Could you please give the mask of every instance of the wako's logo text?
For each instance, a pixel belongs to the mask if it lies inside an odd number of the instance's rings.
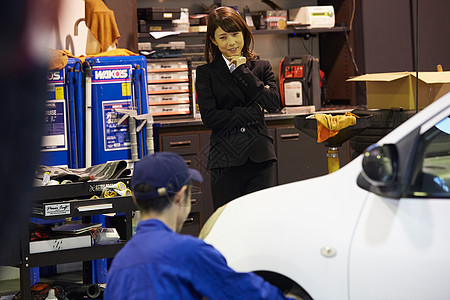
[[[109,70],[96,70],[94,73],[94,80],[99,80],[118,79],[124,79],[128,77],[128,69],[111,69]]]
[[[51,71],[49,72],[48,73],[48,81],[58,81],[62,79],[61,76],[60,71]]]

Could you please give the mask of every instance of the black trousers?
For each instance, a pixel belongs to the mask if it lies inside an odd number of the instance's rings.
[[[275,185],[274,165],[272,161],[258,163],[248,160],[244,165],[226,168],[214,169],[211,170],[211,188],[213,200],[214,210],[224,205],[234,199],[246,194],[270,187]]]

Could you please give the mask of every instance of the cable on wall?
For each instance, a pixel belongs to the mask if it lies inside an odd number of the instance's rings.
[[[414,0],[410,0],[410,16],[411,36],[412,44],[411,42],[413,69],[415,72],[416,80],[415,99],[415,103],[416,113],[418,112],[418,108],[419,96],[418,92],[419,78],[419,4],[418,0],[416,0],[416,8],[414,12]],[[414,15],[415,17],[415,23],[414,20]]]
[[[352,31],[354,19],[355,13],[355,6],[356,8],[355,0],[352,1],[353,6],[352,4],[352,10],[350,22],[349,30]]]
[[[415,53],[416,57],[415,56],[416,62],[415,67],[416,65],[416,114],[418,111],[418,103],[419,93],[418,95],[419,75],[419,51],[418,46],[419,48],[419,2],[420,1],[416,0],[416,49]]]
[[[352,46],[351,45],[349,41],[348,32],[346,31],[344,31],[347,46],[350,52],[351,57],[353,66],[356,72],[356,75],[360,75],[360,72],[358,67],[356,61]],[[355,0],[353,0],[352,3],[352,10],[350,22],[349,27],[349,32],[351,32],[353,28],[354,19],[355,15],[356,5]]]
[[[346,40],[346,43],[349,49],[351,55],[352,63],[356,72],[356,75],[360,75],[360,72],[356,62],[354,53],[352,48],[349,42],[348,35],[348,34],[345,30],[344,32]]]

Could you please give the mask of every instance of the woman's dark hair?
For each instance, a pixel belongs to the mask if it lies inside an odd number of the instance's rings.
[[[220,7],[211,11],[208,18],[207,33],[205,43],[205,52],[204,54],[207,62],[212,62],[216,57],[221,55],[221,53],[217,46],[212,42],[216,30],[219,26],[226,32],[242,32],[244,40],[244,45],[242,50],[243,54],[248,60],[252,60],[256,58],[254,51],[253,53],[254,39],[251,30],[236,10],[229,7]]]

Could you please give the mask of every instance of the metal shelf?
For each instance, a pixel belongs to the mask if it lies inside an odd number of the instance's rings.
[[[296,28],[281,30],[254,30],[253,33],[254,35],[265,34],[310,34],[327,33],[344,32],[349,31],[349,27],[340,26],[336,26],[338,27],[326,28],[314,28],[310,29],[306,28]]]
[[[77,182],[68,184],[64,184],[47,186],[39,186],[33,187],[33,203],[37,203],[50,202],[51,200],[55,200],[60,201],[64,199],[72,199],[77,198],[79,199],[85,197],[89,198],[95,195],[100,195],[104,187],[113,185],[119,182],[124,182],[128,187],[130,178],[122,178],[120,179],[105,180],[99,181]]]
[[[88,247],[63,250],[47,252],[40,253],[30,254],[28,258],[28,263],[30,268],[37,267],[61,264],[82,261],[87,261],[105,258],[111,258],[124,246],[125,242],[107,245],[99,245]]]
[[[125,213],[125,220],[126,226],[125,239],[119,243],[107,245],[102,245],[30,254],[30,241],[28,227],[21,234],[21,261],[19,266],[20,272],[20,288],[23,299],[31,299],[31,293],[30,289],[31,283],[30,272],[30,268],[81,261],[83,262],[83,282],[90,282],[92,279],[92,273],[89,266],[89,261],[105,258],[112,258],[132,236],[132,211],[137,210],[131,196],[124,196],[90,199],[94,195],[99,196],[104,187],[113,185],[120,181],[124,183],[128,186],[130,178],[123,178],[100,181],[94,181],[51,186],[35,187],[33,192],[33,203],[31,216],[47,220],[70,217],[82,217],[83,222],[88,221],[93,215],[117,212]],[[45,213],[47,209],[52,211],[48,214]],[[57,206],[56,212],[52,209]]]
[[[336,26],[331,28],[314,28],[310,29],[306,28],[291,28],[283,30],[254,30],[252,31],[254,35],[267,34],[300,34],[298,35],[307,34],[334,33],[339,32],[345,32],[350,30],[347,26]],[[201,37],[205,36],[206,32],[187,32],[185,33],[181,33],[164,37],[159,40],[166,38],[181,37]],[[138,40],[155,40],[150,34],[144,33],[138,33]]]
[[[47,220],[52,219],[71,217],[80,217],[119,212],[133,211],[138,210],[133,201],[131,196],[119,196],[117,197],[112,197],[92,199],[82,199],[62,200],[60,201],[56,200],[40,203],[33,204],[31,216]],[[58,212],[47,213],[56,207],[64,206],[67,208],[59,208]]]

